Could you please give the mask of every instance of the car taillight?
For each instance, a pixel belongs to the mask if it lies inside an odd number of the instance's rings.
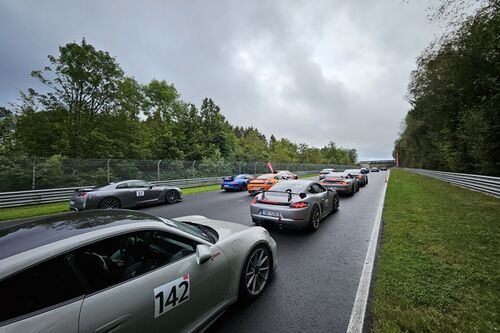
[[[252,202],[252,204],[256,204],[257,202],[257,198],[255,197],[253,197]]]
[[[292,208],[305,208],[309,205],[308,204],[307,202],[295,202],[297,203],[293,203],[289,206]]]
[[[272,183],[273,185],[272,181],[266,181],[265,184],[271,185]]]
[[[84,199],[88,196],[88,193],[86,192],[82,192],[78,194],[78,197]]]

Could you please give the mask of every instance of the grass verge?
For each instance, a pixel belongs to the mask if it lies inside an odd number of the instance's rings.
[[[441,181],[399,170],[392,170],[386,197],[383,217],[384,225],[373,296],[373,315],[372,328],[374,332],[496,332],[500,330],[500,255],[500,200],[487,195],[453,186]]]

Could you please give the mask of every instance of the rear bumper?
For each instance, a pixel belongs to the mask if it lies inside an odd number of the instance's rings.
[[[247,189],[250,194],[254,194],[260,192],[262,189],[267,190],[271,187],[272,187],[272,185],[262,184],[248,184],[247,187]]]
[[[311,207],[304,208],[300,209],[292,209],[287,206],[252,204],[250,208],[252,219],[253,222],[257,223],[268,222],[277,225],[291,228],[302,229],[307,227],[309,223],[309,219],[310,215]],[[277,212],[280,216],[274,216],[262,215],[262,209],[270,211]]]
[[[328,189],[333,189],[337,191],[339,193],[345,194],[346,193],[352,193],[352,185],[335,185],[331,184],[333,185],[322,185]]]
[[[230,190],[241,190],[243,184],[226,184],[222,183],[221,185],[221,189]]]

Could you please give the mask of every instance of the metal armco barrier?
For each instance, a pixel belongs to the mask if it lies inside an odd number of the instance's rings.
[[[25,191],[5,192],[0,192],[0,208],[23,206],[46,203],[50,203],[63,202],[69,200],[74,190],[84,188],[93,188],[93,186],[79,186],[77,187],[71,187]],[[206,178],[199,178],[183,179],[160,181],[155,181],[149,182],[155,185],[167,185],[182,188],[186,188],[209,185],[220,184],[223,177],[208,177]],[[312,173],[309,171],[297,171],[296,174],[301,175]]]
[[[405,168],[405,170],[437,179],[466,188],[490,194],[500,199],[500,177],[487,176],[481,175],[457,173],[420,169]]]

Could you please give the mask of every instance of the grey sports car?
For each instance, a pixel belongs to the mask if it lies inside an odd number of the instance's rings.
[[[60,215],[39,220],[0,227],[0,292],[4,305],[0,314],[0,332],[189,332],[202,330],[212,323],[229,305],[241,298],[254,299],[263,293],[277,265],[276,243],[264,228],[207,219],[201,216],[190,216],[169,220],[134,211],[122,210],[94,210]]]
[[[363,187],[367,185],[368,183],[368,175],[364,173],[363,172],[361,169],[348,169],[344,171],[345,174],[351,177],[353,177],[357,179],[360,186]]]
[[[339,196],[335,190],[327,190],[317,182],[306,180],[291,180],[278,183],[254,197],[250,207],[252,219],[254,223],[259,224],[266,222],[277,225],[280,229],[286,227],[303,229],[306,228],[311,231],[315,231],[319,228],[320,220],[329,214],[338,211],[339,207]]]
[[[333,189],[342,194],[347,194],[353,196],[359,189],[359,183],[357,179],[343,172],[332,172],[325,176],[325,179],[320,184],[329,189]]]
[[[167,186],[157,186],[142,180],[127,180],[99,186],[87,189],[79,189],[75,191],[70,199],[70,210],[80,211],[90,209],[128,208],[130,208],[160,203],[167,203],[171,204],[182,200],[182,192],[179,188]]]

